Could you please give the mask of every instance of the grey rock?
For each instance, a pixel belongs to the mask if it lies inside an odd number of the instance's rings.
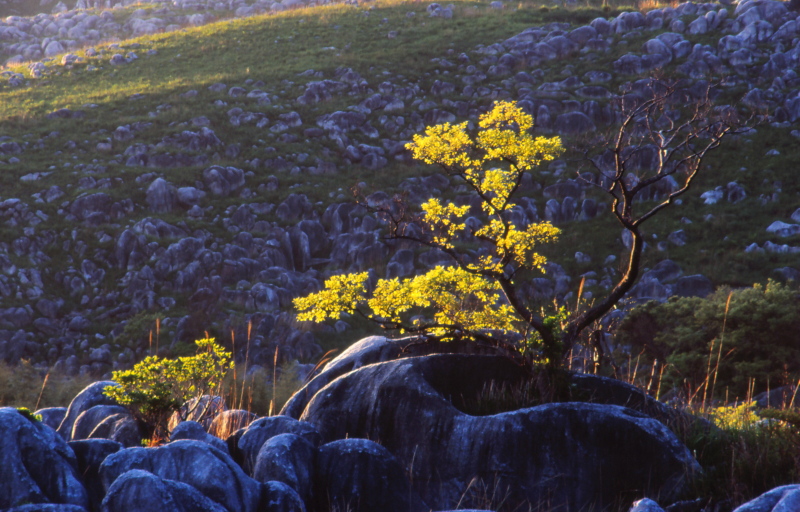
[[[306,440],[313,446],[318,446],[321,440],[319,434],[314,426],[306,422],[301,422],[294,418],[282,414],[277,416],[260,418],[250,424],[237,441],[237,452],[235,456],[247,473],[253,475],[260,451],[264,444],[274,437],[284,434],[293,434]]]
[[[632,507],[629,510],[629,512],[665,512],[654,500],[647,498],[643,498],[633,503]]]
[[[779,276],[782,281],[795,281],[796,283],[800,282],[800,270],[790,267],[782,267],[774,270],[773,273]]]
[[[677,279],[681,276],[683,272],[680,266],[672,260],[667,259],[658,263],[650,270],[642,274],[642,281],[657,280],[663,283],[668,283]]]
[[[278,481],[269,481],[264,483],[263,488],[263,496],[262,501],[270,512],[306,512],[306,507],[304,502],[294,489],[282,482]]]
[[[244,186],[245,182],[244,172],[240,169],[233,167],[224,167],[214,166],[203,170],[203,179],[212,194],[218,196],[228,196],[234,191]]]
[[[512,506],[546,500],[552,509],[567,503],[575,509],[608,506],[622,490],[660,496],[667,500],[680,494],[690,476],[701,470],[689,451],[661,422],[625,407],[592,403],[553,403],[485,417],[472,416],[459,411],[447,397],[468,396],[490,380],[502,381],[521,377],[510,361],[498,357],[450,355],[443,354],[368,365],[341,377],[315,395],[300,418],[317,425],[324,440],[363,437],[381,440],[412,473],[412,483],[425,501],[435,509],[451,508],[458,502],[469,508],[472,497],[464,494],[474,477],[486,479]],[[602,478],[612,467],[615,479]],[[324,467],[322,446],[317,468]]]
[[[65,442],[53,429],[34,419],[26,417],[13,408],[0,408],[0,458],[3,462],[0,466],[0,507],[7,508],[25,504],[52,503],[73,505],[88,508],[88,497],[77,472],[75,455]]]
[[[69,446],[74,452],[77,462],[76,470],[82,477],[88,494],[90,510],[100,510],[101,503],[106,493],[99,478],[99,467],[108,455],[119,451],[124,448],[120,443],[106,439],[87,439],[68,442]]]
[[[678,296],[683,297],[706,297],[714,292],[714,286],[710,279],[702,275],[698,275],[684,276],[677,279],[673,286],[673,293]]]
[[[74,424],[81,414],[95,406],[100,405],[118,405],[114,400],[104,395],[103,390],[109,386],[115,386],[119,385],[112,381],[100,381],[91,384],[82,390],[71,402],[67,410],[66,415],[57,430],[66,440],[71,440]]]
[[[258,453],[253,470],[253,478],[261,482],[278,481],[288,485],[299,495],[303,502],[308,503],[312,502],[314,490],[313,479],[317,453],[317,448],[308,440],[295,434],[286,433],[278,435],[269,439],[263,444]]]
[[[70,437],[71,440],[92,439],[107,439],[117,442],[126,447],[141,446],[142,434],[138,423],[128,409],[115,405],[97,405],[81,413],[75,421]]]
[[[687,233],[683,230],[678,230],[673,232],[668,235],[667,240],[676,246],[682,246],[686,245],[687,241]]]
[[[388,361],[396,359],[405,347],[419,339],[409,338],[393,340],[380,336],[370,336],[355,343],[327,364],[320,373],[312,379],[289,399],[280,412],[280,414],[294,418],[300,417],[308,402],[317,392],[335,379],[355,369],[374,363]],[[257,420],[254,425],[263,420]]]
[[[201,191],[194,187],[181,187],[177,189],[177,200],[180,205],[187,208],[197,205],[205,196],[205,192]]]
[[[227,446],[223,440],[217,437],[207,433],[203,426],[199,423],[195,421],[183,421],[176,426],[170,433],[170,442],[182,440],[194,440],[203,442],[213,446],[223,452],[227,452]]]
[[[79,505],[43,503],[41,504],[28,504],[4,509],[4,512],[86,512],[85,508]]]
[[[178,200],[178,195],[175,187],[171,184],[162,178],[156,178],[148,188],[146,194],[146,200],[151,211],[158,213],[169,213],[177,206]]]
[[[555,123],[555,129],[559,134],[566,135],[579,135],[595,131],[596,127],[592,120],[587,115],[582,112],[570,112],[557,116]]]
[[[193,487],[184,483],[161,478],[145,470],[139,469],[133,469],[122,474],[111,484],[105,497],[102,502],[101,512],[150,512],[155,510],[185,512],[231,512],[231,509],[227,509],[201,493]]]
[[[613,64],[614,69],[619,73],[625,74],[636,75],[641,74],[644,70],[644,68],[641,57],[637,55],[629,53],[621,57],[616,61]]]
[[[736,508],[733,512],[787,512],[800,509],[800,485],[794,484],[775,488],[748,502]]]
[[[315,503],[318,510],[350,510],[354,512],[370,512],[379,510],[389,512],[426,512],[430,509],[411,487],[406,477],[404,468],[386,448],[372,441],[365,439],[343,439],[326,444],[320,448],[315,469],[314,484],[317,491]]]
[[[131,448],[109,455],[100,466],[100,474],[104,486],[109,489],[113,483],[128,471],[138,469],[148,471],[164,480],[172,480],[189,485],[229,511],[254,512],[259,509],[261,488],[260,484],[246,475],[241,469],[227,454],[205,443],[191,440],[181,440],[155,448]]]
[[[769,233],[774,234],[780,237],[788,237],[793,236],[800,233],[800,224],[791,224],[780,221],[775,221],[767,227],[766,232]]]
[[[63,420],[67,411],[67,407],[52,407],[40,409],[34,412],[35,415],[40,415],[42,418],[41,422],[50,427],[54,430],[56,430]]]

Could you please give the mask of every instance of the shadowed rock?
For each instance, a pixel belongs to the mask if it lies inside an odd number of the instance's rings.
[[[69,446],[74,452],[77,462],[77,469],[83,480],[87,491],[91,510],[99,510],[106,490],[104,489],[99,477],[99,467],[108,455],[118,452],[124,447],[118,442],[105,439],[87,439],[69,442]]]
[[[100,381],[91,384],[82,390],[71,402],[67,410],[66,415],[57,430],[66,440],[71,440],[72,431],[75,422],[82,413],[97,405],[117,405],[115,401],[103,394],[103,390],[108,386],[117,384],[112,381]]]
[[[362,437],[380,441],[411,471],[415,489],[434,508],[452,507],[461,500],[467,506],[480,497],[464,492],[477,492],[481,487],[469,484],[475,479],[497,495],[507,496],[503,510],[525,504],[549,503],[551,507],[568,506],[573,509],[606,507],[635,493],[657,494],[666,498],[680,493],[686,484],[687,477],[701,468],[677,438],[661,422],[626,407],[577,402],[548,404],[485,417],[469,416],[452,404],[479,392],[485,382],[510,380],[521,372],[511,360],[495,357],[451,355],[436,355],[371,365],[345,375],[315,394],[300,419],[316,424],[324,440]]]
[[[76,469],[76,460],[73,452],[66,443],[53,429],[34,419],[25,416],[13,408],[0,408],[0,480],[0,509],[27,504],[52,503],[88,507],[87,493],[80,481]]]
[[[117,479],[130,470],[141,469],[151,473],[165,480],[172,480],[190,485],[204,495],[231,512],[254,512],[259,509],[261,485],[246,475],[227,454],[202,442],[190,440],[182,440],[155,448],[132,448],[120,451],[107,457],[100,467],[100,476],[104,485],[108,490]]]
[[[387,449],[375,442],[364,439],[343,439],[327,444],[320,448],[315,470],[316,510],[349,510],[353,512],[370,512],[374,511],[395,512],[426,512],[430,510],[412,489],[406,477],[404,469]]]
[[[196,512],[226,512],[225,508],[207,497],[191,486],[183,483],[160,478],[146,471],[135,469],[122,474],[109,488],[108,492],[102,503],[101,512],[146,512],[157,511]]]
[[[313,483],[313,477],[317,454],[317,448],[307,440],[295,434],[281,434],[266,441],[258,452],[253,471],[253,477],[260,482],[280,481],[289,486],[302,498],[303,502],[308,503],[312,501],[314,488]]]
[[[262,447],[269,439],[282,434],[293,434],[303,438],[315,447],[319,445],[321,441],[320,435],[312,424],[306,422],[302,422],[288,416],[280,415],[261,418],[251,423],[237,440],[235,460],[239,461],[246,473],[253,475],[254,470],[258,456]]]

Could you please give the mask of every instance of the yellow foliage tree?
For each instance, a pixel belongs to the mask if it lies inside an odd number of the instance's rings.
[[[447,339],[468,338],[503,345],[509,334],[528,359],[560,367],[585,329],[603,317],[630,291],[638,276],[645,243],[641,225],[671,205],[690,188],[707,154],[721,145],[723,138],[744,126],[733,108],[714,109],[710,90],[705,99],[686,105],[680,90],[669,83],[652,80],[650,98],[619,104],[623,114],[604,145],[595,141],[585,156],[595,169],[594,178],[583,182],[610,195],[610,212],[630,237],[626,268],[606,296],[568,315],[563,305],[546,315],[540,305],[530,304],[520,291],[531,271],[542,270],[547,259],[537,251],[540,245],[556,241],[560,230],[546,221],[517,226],[510,215],[523,175],[564,152],[560,139],[532,136],[533,118],[512,102],[498,102],[479,119],[476,136],[471,136],[466,123],[431,126],[406,146],[417,160],[438,166],[451,176],[461,180],[480,201],[482,212],[479,224],[467,220],[470,208],[436,198],[425,201],[419,214],[409,214],[403,201],[375,211],[389,226],[389,239],[410,240],[441,251],[452,257],[452,266],[435,268],[422,275],[405,279],[379,279],[372,287],[367,273],[336,276],[326,282],[323,291],[295,300],[300,319],[318,321],[337,318],[343,313],[358,313],[387,327]],[[653,199],[649,191],[666,180],[668,192],[659,199]],[[597,335],[589,338],[599,360],[603,360],[603,347]],[[643,168],[636,163],[642,159],[649,163]],[[654,154],[657,158],[639,158]]]
[[[544,341],[545,349],[539,353],[546,359],[555,357],[557,350],[553,327],[523,307],[514,285],[514,278],[520,270],[541,270],[547,259],[536,251],[540,245],[556,241],[560,230],[546,221],[517,226],[507,213],[516,205],[511,199],[520,186],[523,174],[559,156],[564,150],[558,137],[535,137],[530,133],[534,120],[513,102],[497,102],[490,111],[480,117],[478,134],[473,138],[468,131],[468,123],[453,124],[447,123],[427,128],[424,135],[417,135],[407,147],[416,159],[444,167],[450,174],[463,180],[480,199],[485,223],[478,229],[471,229],[466,221],[470,208],[432,197],[421,206],[421,213],[413,219],[426,233],[415,240],[445,252],[453,258],[453,266],[438,266],[423,274],[409,278],[379,279],[370,290],[367,272],[333,276],[325,282],[322,291],[295,300],[299,320],[318,322],[338,318],[344,313],[364,315],[385,327],[407,332],[423,333],[443,339],[467,338],[488,339],[487,333],[522,334],[523,346],[530,346],[533,340]],[[483,242],[483,250],[476,258],[457,249],[459,242],[472,236]],[[404,239],[402,222],[394,222],[392,236]]]

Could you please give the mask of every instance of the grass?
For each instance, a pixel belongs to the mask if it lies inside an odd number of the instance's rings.
[[[26,361],[22,361],[18,366],[12,366],[0,361],[0,407],[26,407],[32,411],[48,407],[66,407],[72,399],[76,395],[93,381],[89,376],[70,376],[54,372],[47,372],[33,366]]]

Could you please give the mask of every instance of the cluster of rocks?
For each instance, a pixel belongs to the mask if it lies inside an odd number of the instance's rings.
[[[501,386],[531,377],[506,357],[450,354],[409,357],[400,355],[414,340],[363,339],[331,362],[286,405],[280,416],[257,418],[246,411],[211,408],[215,415],[172,421],[169,443],[143,449],[137,423],[126,409],[114,404],[102,391],[114,382],[95,382],[76,396],[69,407],[38,410],[41,420],[12,408],[0,408],[0,508],[15,512],[32,510],[133,512],[146,510],[320,512],[330,510],[420,512],[460,508],[511,510],[531,506],[580,510],[645,496],[658,496],[662,503],[673,503],[702,470],[689,451],[664,424],[673,421],[699,421],[667,407],[626,383],[579,373],[571,376],[570,393],[590,400],[544,404],[486,416],[469,415],[458,408],[490,382]],[[797,486],[780,487],[743,506],[739,511],[776,510],[797,498]],[[645,499],[634,504],[632,511],[661,511],[656,502]],[[702,500],[674,504],[681,506],[699,510]],[[219,403],[214,397],[203,397],[201,401]],[[697,428],[715,428],[700,422]]]
[[[282,358],[310,359],[321,353],[313,332],[297,326],[290,311],[292,298],[313,291],[333,272],[386,268],[386,276],[403,277],[447,261],[443,254],[384,245],[379,220],[348,202],[342,189],[328,192],[333,204],[325,205],[291,190],[280,201],[266,202],[258,196],[281,188],[283,173],[310,177],[335,174],[346,164],[374,171],[396,162],[411,162],[403,144],[427,125],[477,117],[490,99],[513,99],[534,116],[540,131],[590,138],[620,120],[621,107],[651,94],[655,82],[636,75],[672,65],[683,78],[676,86],[683,102],[702,98],[713,76],[724,76],[720,88],[747,86],[746,104],[769,113],[770,123],[783,127],[800,119],[796,67],[800,53],[796,14],[774,0],[748,0],[735,5],[686,3],[645,13],[628,13],[575,28],[561,22],[532,28],[502,42],[435,59],[437,74],[415,82],[389,71],[374,81],[347,67],[328,74],[310,69],[275,90],[257,79],[238,84],[213,83],[202,96],[194,89],[180,95],[190,106],[201,97],[225,115],[222,124],[200,114],[173,127],[170,135],[156,134],[149,121],[126,124],[93,133],[94,140],[68,142],[49,168],[21,177],[26,184],[44,184],[31,198],[0,198],[0,220],[18,235],[0,243],[0,295],[7,304],[0,308],[0,359],[13,363],[23,358],[69,371],[99,375],[130,365],[149,351],[144,342],[119,344],[126,322],[143,313],[158,312],[161,328],[172,342],[189,341],[213,324],[243,340],[250,331],[250,359],[269,367],[277,346]],[[545,219],[557,224],[591,219],[608,208],[592,194],[592,174],[567,179],[567,162],[555,161],[541,173],[556,183],[544,187],[527,176],[522,185],[523,196],[511,214],[519,225]],[[108,38],[104,27],[122,37],[157,14],[166,24],[203,22],[175,19],[157,9],[135,14],[123,24],[111,12],[76,11],[5,20],[4,45],[17,45],[16,53],[55,44],[81,26]],[[603,267],[574,277],[552,264],[546,274],[523,287],[523,295],[542,300],[570,298],[570,286],[583,278],[588,295],[611,288],[617,273],[615,259],[599,257]],[[663,299],[671,295],[706,295],[713,286],[706,277],[660,272],[669,262],[646,273],[630,297]],[[55,132],[40,137],[0,137],[0,162],[13,164],[47,147]],[[406,179],[400,186],[412,203],[443,192],[462,193],[443,175]],[[240,143],[225,136],[227,127],[253,127],[267,139],[261,156],[232,165],[241,152]],[[702,194],[706,204],[758,200],[743,185],[733,182]],[[578,67],[608,53],[624,51],[609,71],[577,72]],[[663,251],[692,242],[684,230],[675,230],[649,248]],[[61,109],[50,114],[66,123],[83,121],[94,113],[91,104],[78,110]],[[56,169],[68,169],[77,175],[73,186],[44,185]],[[166,170],[178,167],[196,168],[194,184],[174,183]],[[676,189],[675,180],[665,180],[647,192],[645,199],[659,199]],[[311,149],[304,153],[279,154],[272,143],[305,142]],[[73,150],[96,154],[94,164],[74,164],[61,154]],[[799,248],[769,241],[745,250],[790,253]],[[80,58],[114,54],[135,66],[134,57],[114,45]],[[798,225],[780,221],[767,229],[777,237],[792,236]],[[645,170],[658,158],[657,151],[638,151],[639,166]],[[455,14],[451,7],[429,7],[429,16],[447,18]],[[118,165],[130,170],[113,178],[92,176]],[[465,195],[456,199],[474,205],[471,225],[479,225],[479,206]],[[392,199],[378,191],[367,198],[373,206]],[[797,278],[797,268],[775,269],[784,279]],[[350,327],[343,321],[321,329],[342,332]],[[155,118],[173,107],[164,103],[149,114]],[[699,35],[707,41],[714,35],[717,45],[691,43]],[[38,62],[31,67],[44,74],[53,64]],[[73,227],[50,228],[53,216]],[[198,9],[218,9],[220,3],[195,3]],[[42,212],[43,205],[58,205],[56,216]],[[98,332],[98,324],[115,323],[112,332]],[[61,60],[69,67],[80,62],[74,54]],[[580,252],[577,262],[588,266],[593,259]],[[350,106],[337,110],[326,106],[347,101]],[[123,188],[138,191],[117,200]],[[555,65],[558,79],[543,71]],[[767,200],[778,200],[778,187]]]
[[[90,47],[104,41],[118,41],[149,34],[175,31],[187,26],[199,26],[222,17],[243,17],[301,7],[327,4],[330,0],[257,0],[250,2],[243,0],[183,0],[169,1],[155,0],[144,2],[136,0],[77,0],[73,8],[69,8],[60,0],[53,8],[51,13],[42,13],[32,17],[9,16],[0,21],[0,52],[6,65],[14,65],[56,57],[68,52]],[[80,58],[74,56],[62,60],[61,64],[72,64]],[[147,8],[133,8],[138,4],[147,4]]]

